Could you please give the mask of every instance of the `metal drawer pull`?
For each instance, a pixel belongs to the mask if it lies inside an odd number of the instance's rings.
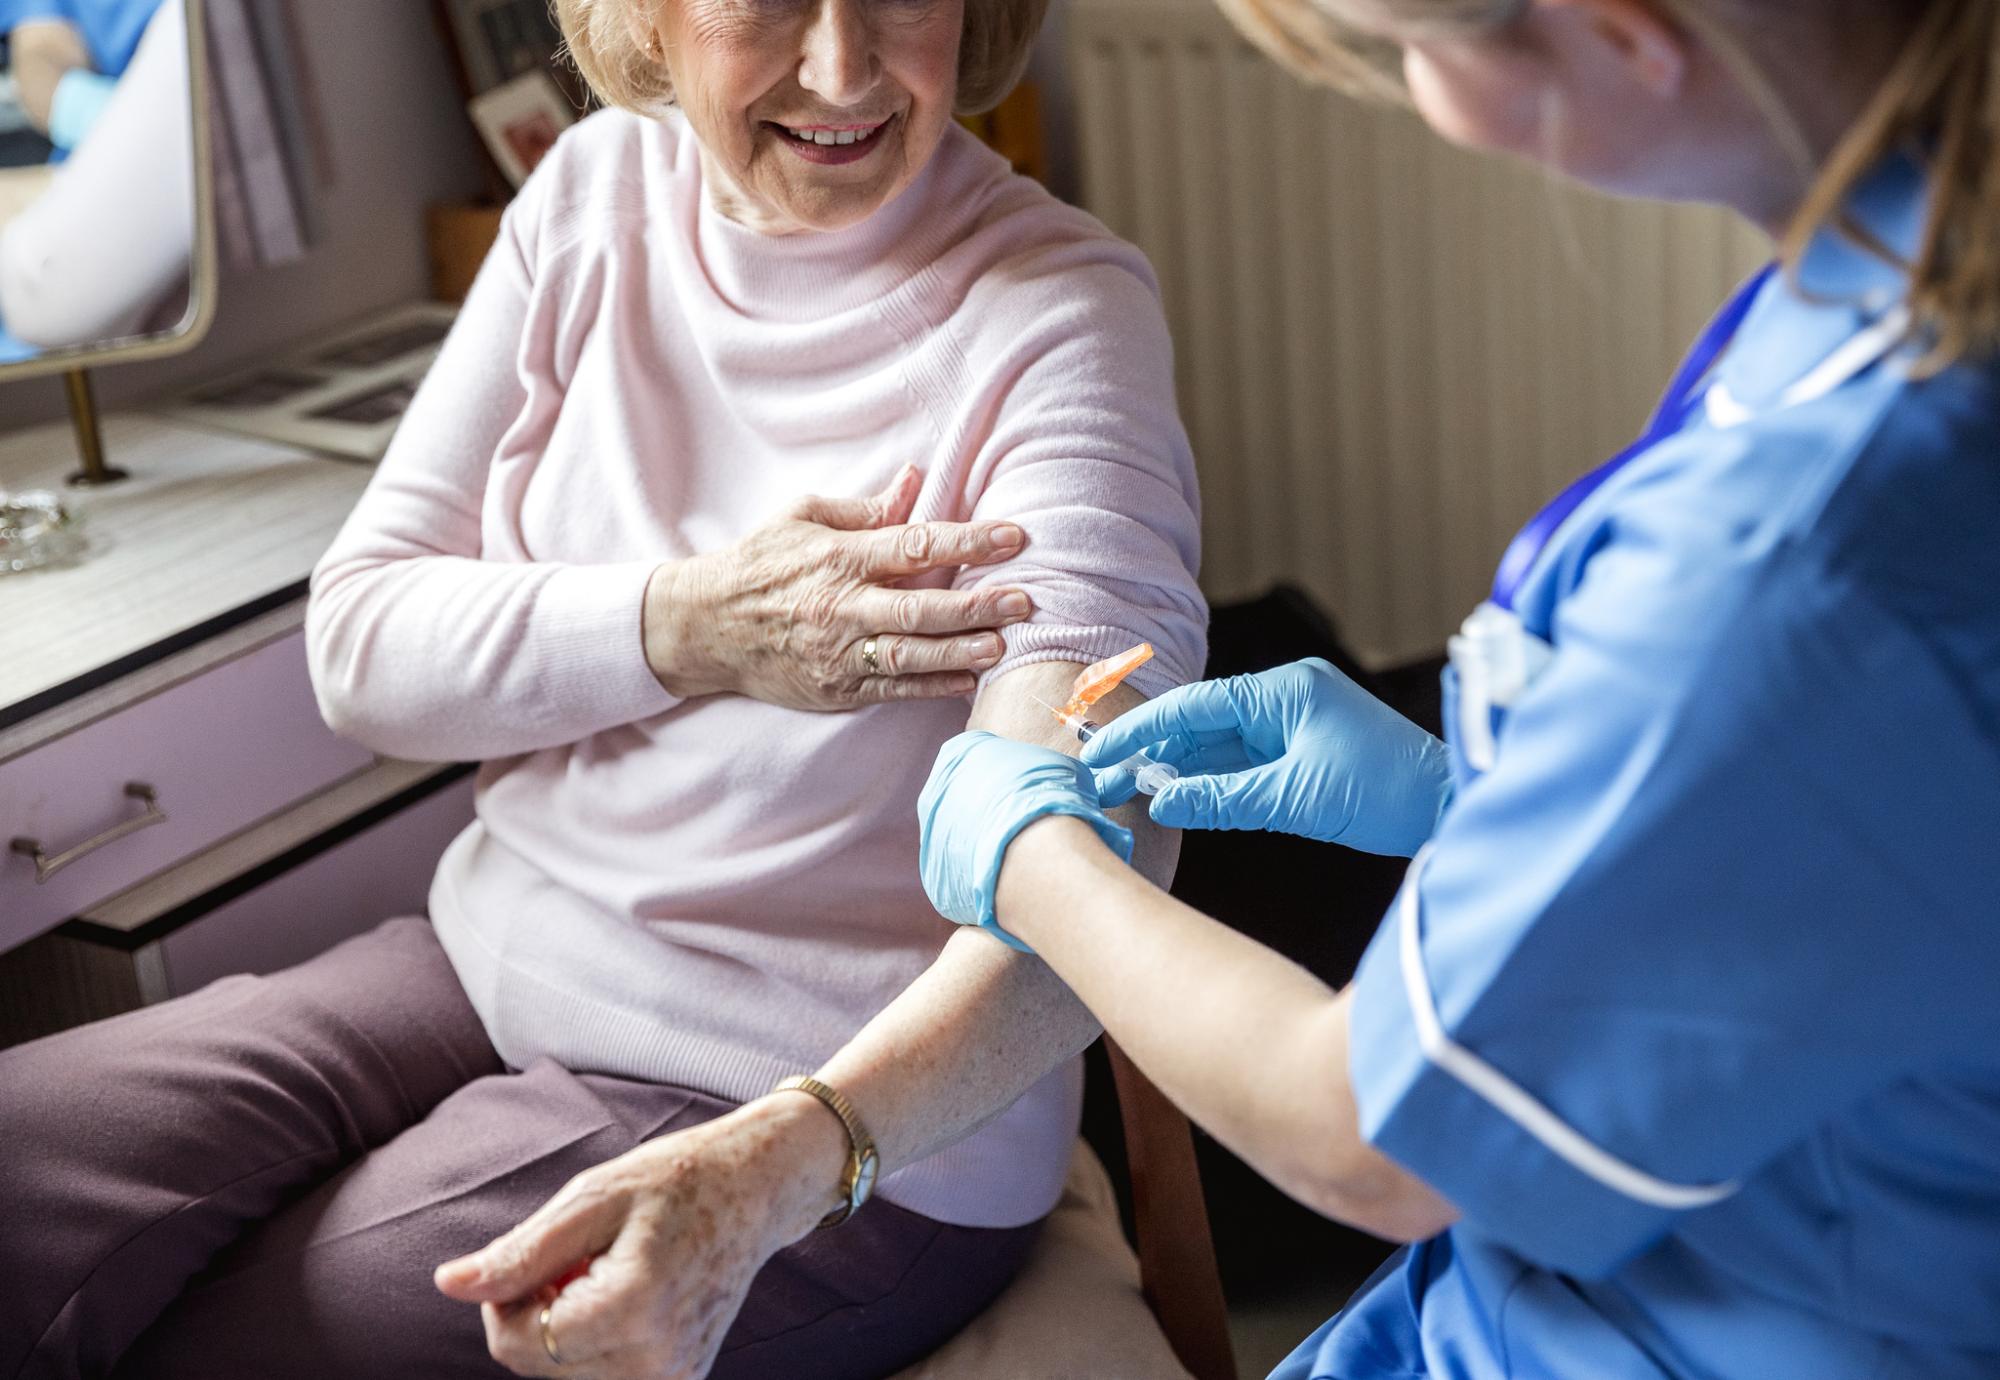
[[[133,782],[125,786],[123,795],[144,803],[145,811],[63,852],[50,857],[39,840],[17,837],[10,842],[11,851],[31,858],[36,868],[36,885],[44,884],[69,865],[98,850],[145,828],[167,822],[168,816],[158,804],[156,789],[147,783]]]

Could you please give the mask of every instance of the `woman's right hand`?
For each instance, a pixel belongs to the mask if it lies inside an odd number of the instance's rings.
[[[1324,660],[1313,658],[1264,672],[1183,686],[1114,719],[1085,746],[1080,759],[1098,772],[1099,803],[1108,808],[1124,803],[1136,791],[1130,774],[1114,768],[1140,750],[1177,767],[1182,775],[1152,798],[1150,816],[1163,827],[1267,830],[1297,834],[1373,853],[1411,856],[1431,837],[1451,793],[1450,757],[1443,743],[1372,695]]]
[[[647,662],[665,689],[681,698],[730,692],[795,709],[834,711],[893,701],[969,695],[979,673],[999,662],[1004,650],[999,629],[1027,619],[1033,607],[1025,591],[1006,587],[968,592],[895,588],[899,582],[931,572],[1007,560],[1024,548],[1025,535],[1017,525],[999,522],[907,523],[922,483],[916,468],[907,466],[884,492],[867,499],[805,498],[782,517],[727,549],[660,566],[646,590],[642,636]],[[872,668],[865,649],[872,638],[875,654]]]

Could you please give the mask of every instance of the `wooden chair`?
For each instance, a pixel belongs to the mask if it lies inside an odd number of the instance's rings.
[[[1143,1294],[1181,1362],[1198,1380],[1236,1380],[1237,1373],[1190,1122],[1107,1036],[1106,1043],[1116,1082],[1132,1186],[1137,1244]]]

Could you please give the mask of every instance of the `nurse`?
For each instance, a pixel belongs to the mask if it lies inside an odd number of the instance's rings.
[[[0,63],[11,61],[26,114],[54,145],[56,169],[0,168],[13,187],[0,210],[0,364],[34,358],[47,351],[139,335],[176,317],[187,290],[195,228],[193,133],[187,19],[181,0],[0,0]]]
[[[1491,596],[1452,645],[1446,748],[1319,662],[1182,688],[1114,721],[1080,763],[977,733],[946,745],[922,801],[924,881],[942,913],[1040,953],[1163,1090],[1271,1180],[1316,1210],[1410,1245],[1276,1372],[1278,1377],[1785,1377],[1952,1380],[2000,1375],[2000,142],[2000,7],[1985,0],[1231,0],[1245,30],[1311,76],[1353,80],[1379,54],[1397,55],[1415,107],[1447,139],[1520,155],[1620,194],[1723,203],[1769,230],[1780,260],[1718,313],[1639,443],[1560,497],[1508,551]],[[1128,840],[1102,813],[1131,792],[1110,765],[1145,747],[1182,768],[1151,812],[1168,826],[1275,829],[1415,859],[1352,984],[1341,992],[1163,894],[1121,862]]]
[[[75,148],[103,110],[118,80],[132,64],[144,34],[163,0],[0,0],[0,51],[20,83],[20,96],[31,122],[51,139],[61,156]]]

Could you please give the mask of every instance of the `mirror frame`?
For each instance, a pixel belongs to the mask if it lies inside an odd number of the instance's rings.
[[[30,360],[0,366],[0,385],[29,378],[170,357],[195,348],[206,338],[215,318],[218,295],[218,248],[212,185],[208,52],[202,0],[182,0],[187,37],[191,115],[191,155],[194,161],[192,190],[195,206],[194,242],[190,257],[190,289],[188,309],[172,331],[127,338],[125,342],[61,347]]]

